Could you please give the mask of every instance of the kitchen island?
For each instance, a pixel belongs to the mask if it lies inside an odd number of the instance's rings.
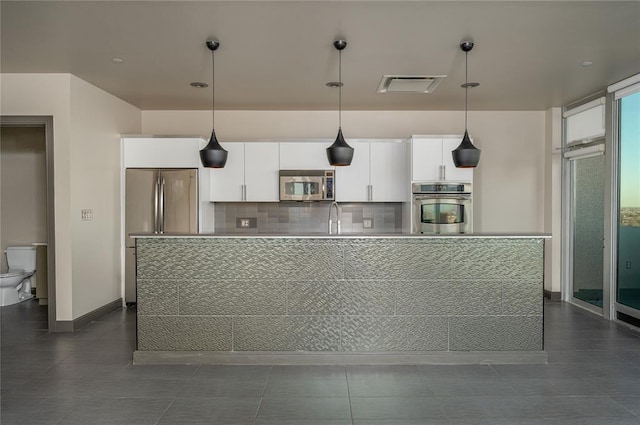
[[[444,236],[401,235],[306,236],[170,235],[135,235],[137,266],[137,349],[133,357],[136,364],[167,363],[306,364],[499,363],[544,363],[547,357],[543,349],[543,264],[545,235],[466,235]]]

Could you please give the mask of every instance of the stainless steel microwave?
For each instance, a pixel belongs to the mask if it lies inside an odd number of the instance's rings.
[[[335,175],[334,170],[280,170],[279,176],[280,198],[281,201],[320,201],[327,200],[331,201],[335,199]]]

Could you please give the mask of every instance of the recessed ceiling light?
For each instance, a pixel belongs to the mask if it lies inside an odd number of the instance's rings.
[[[124,59],[119,57],[113,57],[112,60],[114,63],[123,63],[124,61]]]
[[[208,86],[208,84],[207,83],[199,82],[192,82],[189,84],[193,87],[200,88],[207,88]]]
[[[591,61],[583,61],[581,64],[582,67],[588,67],[592,65],[594,63]]]

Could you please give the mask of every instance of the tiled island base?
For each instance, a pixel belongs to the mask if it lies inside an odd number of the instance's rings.
[[[396,236],[366,237],[243,237],[197,236],[190,237],[150,236],[137,238],[137,350],[134,354],[135,363],[320,364],[379,364],[546,363],[546,354],[543,350],[543,236],[498,237],[463,236],[449,237]]]

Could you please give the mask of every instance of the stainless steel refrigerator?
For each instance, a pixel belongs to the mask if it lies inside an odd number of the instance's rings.
[[[139,169],[127,168],[125,179],[125,230],[126,246],[125,269],[125,303],[136,303],[136,285],[135,240],[127,236],[132,233],[197,233],[198,213],[198,194],[197,169]]]

